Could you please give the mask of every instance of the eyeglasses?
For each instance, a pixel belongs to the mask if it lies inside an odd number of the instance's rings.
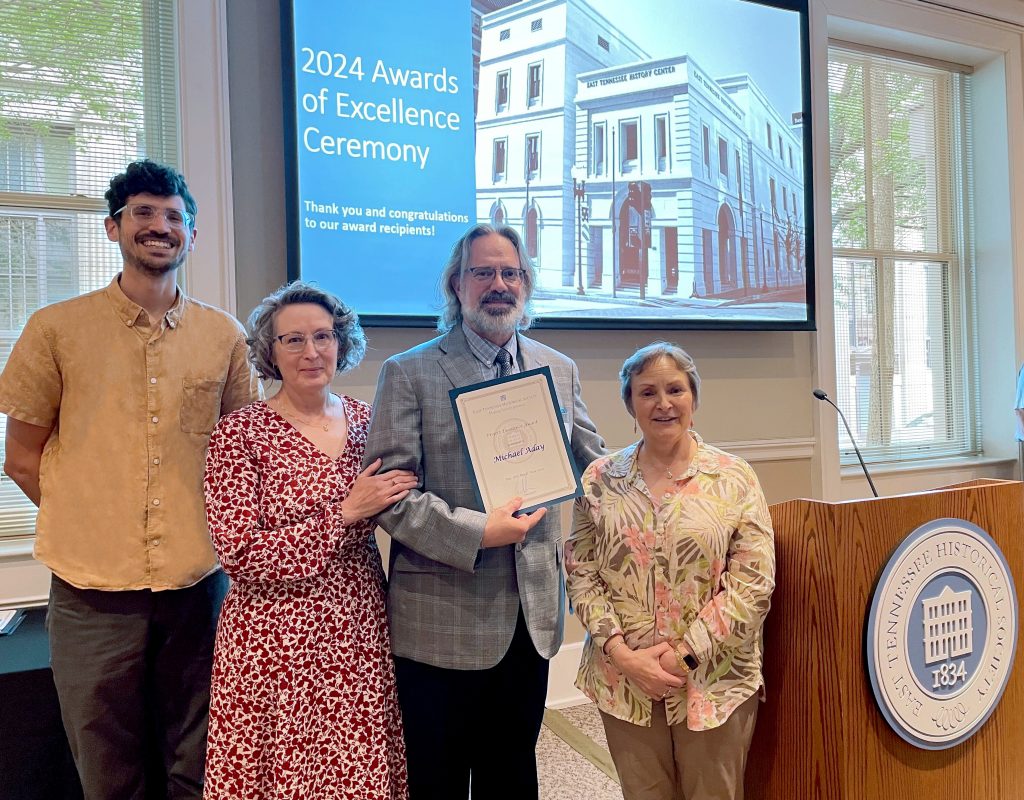
[[[160,213],[168,224],[174,227],[190,227],[194,224],[195,218],[191,213],[173,208],[159,209],[150,205],[142,204],[138,205],[126,205],[111,214],[112,218],[125,211],[137,222],[143,224],[152,223]]]
[[[525,270],[518,268],[504,268],[498,269],[490,267],[470,267],[465,270],[477,281],[482,284],[490,284],[493,280],[496,273],[500,273],[502,281],[507,285],[517,285],[522,282],[525,276]]]
[[[305,350],[307,342],[311,337],[316,352],[325,352],[337,339],[334,329],[325,329],[313,332],[310,336],[297,332],[292,332],[273,337],[279,341],[287,352],[294,353],[300,353]]]

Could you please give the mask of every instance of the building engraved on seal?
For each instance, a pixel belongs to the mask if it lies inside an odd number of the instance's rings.
[[[870,683],[879,709],[896,734],[922,749],[943,749],[957,745],[973,735],[994,712],[1011,673],[1016,648],[1018,609],[1013,578],[1000,548],[985,531],[962,519],[939,519],[918,527],[903,540],[882,570],[871,601],[866,628],[866,652]]]
[[[970,655],[972,651],[972,628],[971,595],[970,591],[954,592],[947,584],[938,597],[922,599],[925,622],[924,644],[926,649],[925,663],[930,665],[963,655]]]

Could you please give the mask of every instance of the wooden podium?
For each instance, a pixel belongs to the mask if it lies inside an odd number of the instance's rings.
[[[1024,797],[1024,674],[1016,662],[1001,702],[986,723],[968,740],[947,750],[922,750],[908,743],[890,728],[876,704],[868,678],[865,654],[865,623],[876,578],[899,543],[921,524],[948,516],[974,523],[992,536],[1005,556],[1016,584],[1019,608],[1024,577],[1024,483],[984,480],[917,494],[837,503],[795,500],[771,506],[776,538],[777,584],[765,628],[765,675],[767,703],[761,705],[746,772],[747,800],[917,800],[1012,800]]]

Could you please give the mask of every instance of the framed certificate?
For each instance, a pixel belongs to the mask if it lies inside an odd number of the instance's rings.
[[[476,492],[484,511],[488,512],[518,496],[523,498],[522,513],[582,495],[581,481],[572,456],[549,368],[543,367],[510,376],[451,390],[450,395],[459,432]]]

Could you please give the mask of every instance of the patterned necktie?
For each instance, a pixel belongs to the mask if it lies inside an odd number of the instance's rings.
[[[509,352],[501,347],[495,357],[494,362],[498,367],[498,377],[502,378],[512,374],[511,356]]]

